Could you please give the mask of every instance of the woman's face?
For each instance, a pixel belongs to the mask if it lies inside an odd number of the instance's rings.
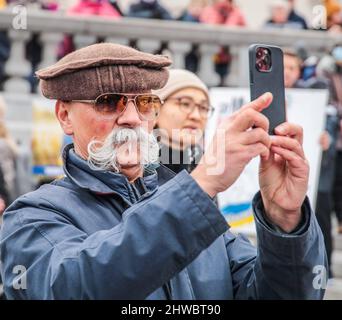
[[[209,108],[209,102],[206,95],[202,90],[195,88],[185,88],[174,93],[166,99],[159,116],[157,122],[158,127],[161,131],[161,136],[163,143],[171,143],[174,148],[184,148],[189,145],[199,143],[201,140],[207,121],[204,108]]]

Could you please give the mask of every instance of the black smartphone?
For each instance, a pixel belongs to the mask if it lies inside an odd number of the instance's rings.
[[[273,100],[270,106],[261,112],[269,119],[270,124],[269,131],[270,136],[274,134],[274,130],[277,126],[286,121],[285,96],[284,77],[283,54],[282,50],[278,47],[260,44],[254,44],[249,47],[249,59],[250,81],[250,86],[251,100],[254,100],[266,92],[271,92],[273,95]]]

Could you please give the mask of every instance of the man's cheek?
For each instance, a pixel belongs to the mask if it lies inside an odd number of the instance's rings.
[[[113,129],[112,125],[108,123],[99,122],[95,122],[95,120],[93,123],[95,127],[94,129],[97,140],[98,139],[102,141],[103,140],[110,134]]]

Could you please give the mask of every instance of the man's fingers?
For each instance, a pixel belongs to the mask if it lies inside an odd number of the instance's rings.
[[[301,144],[296,139],[288,137],[280,136],[274,136],[271,138],[272,144],[272,146],[276,146],[281,147],[288,150],[292,151],[299,156],[304,159],[305,159],[305,155]]]
[[[258,156],[260,156],[266,159],[268,159],[270,152],[269,148],[268,148],[262,143],[258,143],[254,144],[246,146],[246,151],[247,157],[249,161]]]
[[[270,105],[273,99],[273,95],[269,92],[267,92],[265,93],[256,99],[247,104],[242,107],[241,107],[239,111],[242,112],[247,109],[252,109],[256,111],[260,112],[266,108]]]
[[[256,143],[260,142],[266,146],[266,147],[270,148],[271,144],[272,143],[271,138],[267,132],[264,129],[260,128],[256,128],[249,131],[242,133],[241,139],[241,143],[245,145],[255,144]]]
[[[267,92],[258,98],[247,104],[241,107],[240,109],[229,116],[226,117],[220,121],[220,127],[225,127],[225,123],[231,122],[235,123],[235,125],[240,131],[244,131],[248,129],[254,125],[263,129],[268,132],[269,123],[268,119],[264,116],[259,113],[266,108],[272,103],[273,97],[271,93]],[[262,116],[257,118],[256,114],[260,114]]]
[[[271,151],[280,156],[285,160],[289,162],[292,167],[297,168],[302,168],[303,166],[303,162],[305,162],[306,167],[308,164],[307,160],[301,157],[294,152],[284,148],[277,146],[272,146],[271,149]]]
[[[238,116],[233,120],[234,122],[234,126],[237,130],[241,132],[245,131],[253,126],[261,128],[265,131],[268,132],[269,126],[269,121],[266,116],[265,116],[259,112],[254,110],[251,108],[249,108],[238,114]]]
[[[275,131],[276,135],[285,136],[289,136],[295,139],[302,145],[303,143],[303,129],[301,126],[287,122],[285,122],[275,128]]]

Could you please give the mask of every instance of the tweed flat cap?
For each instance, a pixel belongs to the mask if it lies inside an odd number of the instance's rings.
[[[168,72],[167,67],[171,65],[171,60],[165,56],[157,55],[141,52],[132,48],[121,45],[109,43],[99,43],[75,51],[69,54],[50,67],[37,71],[36,74],[40,81],[41,89],[44,96],[51,99],[66,100],[92,100],[101,94],[110,92],[125,93],[135,93],[144,92],[161,88],[165,85],[168,79]]]

